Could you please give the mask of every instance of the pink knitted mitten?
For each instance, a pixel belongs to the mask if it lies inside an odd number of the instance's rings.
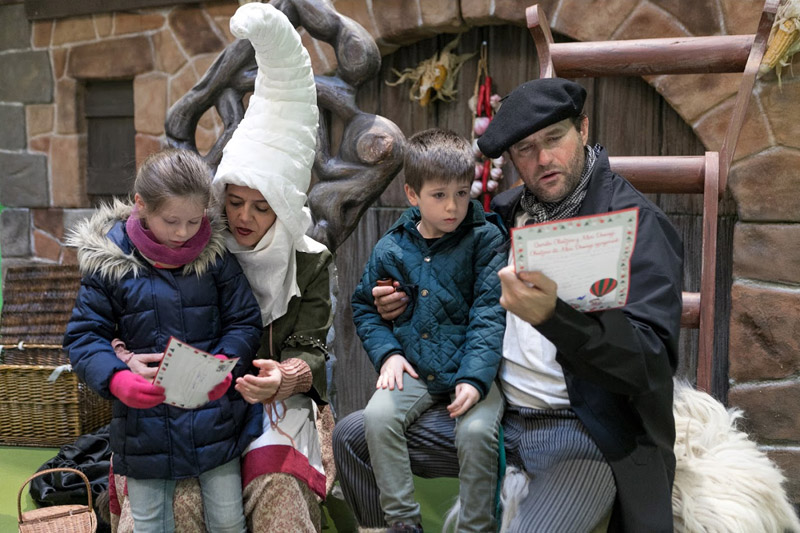
[[[224,380],[213,388],[208,394],[209,401],[213,401],[219,399],[226,393],[232,382],[233,378],[232,374],[230,372]],[[213,357],[223,360],[229,359],[224,355],[218,354]]]
[[[164,389],[149,382],[141,376],[135,374],[129,370],[124,370],[116,373],[112,378],[109,385],[111,393],[128,406],[133,408],[144,409],[150,408],[160,404],[165,400]]]

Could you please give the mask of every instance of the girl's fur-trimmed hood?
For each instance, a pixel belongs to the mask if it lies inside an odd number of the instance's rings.
[[[104,280],[117,281],[131,273],[137,278],[150,266],[136,251],[132,244],[130,254],[121,248],[121,244],[114,241],[108,235],[116,223],[128,219],[134,206],[115,199],[112,203],[101,205],[94,215],[78,223],[67,236],[66,242],[68,246],[76,247],[79,267],[81,275],[100,275]],[[208,209],[208,214],[212,229],[209,242],[197,258],[183,267],[182,271],[183,275],[195,274],[201,277],[226,251],[223,232],[224,224],[218,216],[214,216],[214,209]]]

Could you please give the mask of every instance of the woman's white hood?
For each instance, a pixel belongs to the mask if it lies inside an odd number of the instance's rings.
[[[306,205],[315,155],[319,112],[316,103],[316,87],[309,56],[292,24],[284,14],[269,4],[249,3],[239,7],[229,23],[235,37],[249,39],[253,46],[258,67],[254,91],[242,120],[226,145],[213,182],[215,193],[223,206],[225,186],[229,184],[244,186],[260,191],[277,216],[276,222],[253,249],[240,248],[231,234],[227,236],[228,249],[237,256],[260,305],[264,326],[285,314],[290,298],[300,295],[296,280],[296,252],[317,252],[326,248],[305,235],[312,222],[310,211]]]
[[[316,102],[316,88],[309,55],[302,45],[300,37],[286,16],[270,4],[249,3],[240,6],[230,21],[231,32],[237,37],[249,39],[254,47],[258,69],[254,92],[250,99],[245,115],[225,147],[214,180],[216,194],[221,198],[224,193],[224,186],[230,183],[259,190],[293,236],[294,241],[299,242],[311,224],[311,214],[305,206],[315,154],[319,111]]]

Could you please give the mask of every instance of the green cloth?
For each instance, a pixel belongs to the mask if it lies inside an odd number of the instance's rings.
[[[332,254],[326,250],[320,253],[295,252],[297,266],[296,279],[301,295],[290,299],[286,313],[265,327],[257,357],[283,361],[290,358],[299,358],[309,365],[313,377],[312,388],[308,393],[315,401],[327,403],[327,385],[326,362],[327,348],[325,344],[333,319],[331,304],[329,266],[332,262]],[[273,344],[270,349],[270,338]]]
[[[46,462],[55,457],[59,450],[58,448],[40,448],[34,447],[0,446],[0,500],[0,531],[5,532],[17,531],[18,520],[17,509],[17,496],[22,485],[32,475]],[[27,485],[22,495],[21,506],[23,512],[37,508],[29,494]]]

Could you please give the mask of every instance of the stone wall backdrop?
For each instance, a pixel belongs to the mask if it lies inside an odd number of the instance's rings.
[[[30,22],[20,0],[0,0],[0,203],[6,207],[0,220],[3,267],[14,261],[73,262],[75,256],[61,245],[65,229],[92,206],[87,187],[87,122],[83,110],[86,87],[94,81],[125,80],[132,82],[136,161],[163,146],[163,124],[168,107],[196,82],[218,53],[231,39],[226,25],[238,2],[221,1],[112,13],[100,13]],[[746,429],[786,472],[794,502],[800,502],[800,279],[800,108],[800,53],[779,83],[773,72],[757,82],[728,182],[739,215],[734,232],[730,327],[730,405],[744,409]],[[590,0],[542,0],[553,31],[572,39],[583,40],[754,33],[763,4],[761,0]],[[488,25],[524,25],[524,10],[532,1],[509,0],[337,0],[336,8],[368,29],[384,54],[433,36]],[[739,75],[660,76],[647,79],[693,130],[708,150],[719,150],[738,86]],[[328,73],[336,66],[331,47],[304,36],[316,73]],[[210,146],[222,127],[211,111],[202,119],[197,141],[201,150]]]
[[[77,220],[87,215],[95,197],[104,198],[87,187],[87,89],[98,83],[122,81],[131,85],[135,160],[129,162],[131,167],[165,145],[164,123],[168,107],[194,85],[222,49],[233,39],[228,30],[228,20],[238,6],[236,1],[216,2],[120,12],[90,14],[52,20],[28,20],[24,2],[0,0],[0,123],[2,127],[0,134],[0,203],[6,207],[2,214],[2,249],[3,267],[32,258],[44,261],[70,263],[75,261],[74,251],[63,246],[64,232]],[[220,119],[212,109],[201,118],[197,134],[198,148],[207,151],[222,130]]]
[[[3,257],[28,257],[33,255],[32,210],[51,206],[51,197],[47,155],[29,150],[26,123],[26,111],[32,107],[50,104],[53,100],[53,77],[48,50],[38,50],[33,47],[31,26],[26,17],[24,7],[21,3],[0,2],[0,72],[4,72],[0,79],[0,196],[0,204],[6,207],[0,216],[0,241]]]

